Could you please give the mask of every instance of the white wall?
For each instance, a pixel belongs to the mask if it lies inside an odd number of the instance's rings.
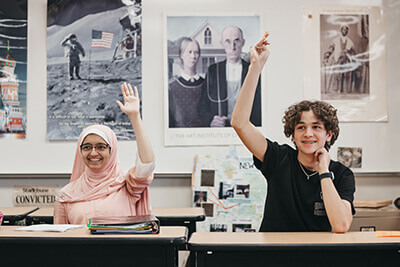
[[[390,200],[394,200],[400,197],[400,176],[395,177],[362,177],[356,178],[356,188],[355,199],[373,199]]]
[[[389,0],[385,1],[371,0],[336,1],[330,0],[285,0],[249,0],[245,2],[238,0],[205,0],[201,1],[187,0],[144,0],[143,5],[143,96],[143,118],[157,157],[156,173],[190,173],[193,165],[193,157],[197,154],[209,154],[224,155],[228,148],[222,146],[208,147],[165,147],[163,133],[164,80],[163,14],[182,12],[189,14],[193,9],[203,14],[210,12],[215,15],[222,14],[239,14],[244,11],[262,16],[262,30],[271,29],[271,55],[268,65],[268,70],[263,73],[263,117],[266,118],[265,127],[269,136],[281,142],[287,142],[283,135],[280,121],[285,107],[302,99],[302,6],[311,4],[322,5],[383,5],[386,9],[391,29],[399,29],[399,0]],[[0,140],[1,147],[9,152],[0,154],[0,174],[20,172],[21,173],[69,173],[71,170],[75,143],[69,142],[46,142],[46,14],[47,9],[46,0],[29,1],[28,10],[28,90],[27,140]],[[162,178],[154,181],[151,187],[151,198],[154,207],[181,206],[190,206],[191,200],[190,183],[189,179],[178,179]],[[398,65],[400,61],[399,33],[388,32],[388,67],[389,109],[389,120],[400,120],[395,100],[398,104],[400,77],[398,73]],[[393,199],[400,195],[400,177],[366,177],[358,179],[356,197],[375,199]],[[378,132],[386,137],[386,129],[397,129],[396,127],[386,128],[384,124],[343,124],[339,145],[348,146],[359,144],[360,140],[370,140],[364,138],[371,128],[378,128]],[[14,179],[0,178],[0,206],[12,206],[12,189],[15,184],[66,184],[67,179]],[[365,143],[360,146],[378,146],[398,151],[399,142],[391,142],[387,140],[380,139]],[[124,154],[135,155],[134,141],[122,147],[120,152]],[[123,159],[123,166],[127,167],[134,161],[130,158]],[[378,154],[379,160],[390,161],[385,154]],[[249,154],[243,146],[239,146],[238,151],[243,154]],[[49,157],[59,160],[50,164],[44,158]],[[44,147],[47,155],[39,155]]]

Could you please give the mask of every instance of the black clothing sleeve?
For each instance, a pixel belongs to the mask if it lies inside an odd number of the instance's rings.
[[[271,175],[277,168],[285,168],[285,166],[280,166],[279,162],[282,162],[285,157],[293,150],[290,146],[286,145],[280,145],[276,142],[272,142],[267,138],[268,143],[266,152],[265,152],[263,161],[261,161],[254,156],[253,157],[254,163],[257,169],[259,169],[267,180],[268,182],[272,178]]]

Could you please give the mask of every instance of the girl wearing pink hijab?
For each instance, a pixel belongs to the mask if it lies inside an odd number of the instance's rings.
[[[121,88],[124,100],[124,104],[117,100],[120,109],[129,117],[136,136],[137,146],[136,166],[132,168],[124,175],[117,153],[117,139],[115,134],[108,126],[98,125],[93,125],[83,130],[79,137],[70,183],[61,189],[54,207],[54,224],[86,224],[89,218],[100,216],[120,216],[143,215],[151,214],[151,208],[149,200],[148,187],[153,178],[154,162],[154,153],[140,117],[138,90],[124,83]]]

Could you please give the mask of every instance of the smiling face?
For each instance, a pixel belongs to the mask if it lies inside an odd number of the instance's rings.
[[[312,110],[307,111],[303,111],[299,122],[295,126],[294,130],[293,139],[299,151],[299,156],[313,156],[316,151],[324,147],[326,142],[331,140],[332,136],[331,132],[328,133],[325,127],[323,122],[317,118]]]
[[[96,134],[90,134],[85,137],[82,143],[81,154],[84,162],[87,167],[91,169],[100,169],[106,166],[106,165],[110,159],[110,150],[106,142],[103,138]],[[93,148],[87,151],[82,148],[87,147],[96,147],[98,148]],[[106,147],[106,149],[103,148]]]

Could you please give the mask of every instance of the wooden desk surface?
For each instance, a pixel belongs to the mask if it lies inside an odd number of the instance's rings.
[[[178,251],[179,247],[186,244],[188,231],[186,227],[181,226],[173,227],[161,226],[159,234],[90,234],[89,230],[85,227],[64,232],[38,232],[16,231],[14,230],[21,226],[0,226],[0,238],[1,266],[97,266],[158,266],[163,267],[178,266]],[[21,257],[21,251],[25,254]]]
[[[196,207],[185,207],[183,208],[153,208],[152,213],[154,215],[160,217],[192,217],[205,216],[204,208]]]
[[[20,215],[28,212],[38,207],[0,207],[0,211],[2,212],[4,216],[11,216]]]
[[[122,239],[144,239],[142,238],[151,239],[160,239],[185,238],[186,240],[187,234],[187,229],[181,226],[171,227],[170,226],[160,227],[160,234],[107,234],[101,235],[91,234],[87,227],[75,229],[64,232],[44,232],[22,231],[15,231],[16,228],[20,228],[22,226],[0,226],[0,240],[3,238],[67,238],[71,238],[104,239],[111,239],[115,238]]]
[[[262,245],[266,246],[283,245],[323,245],[356,244],[391,244],[396,243],[400,245],[400,237],[375,237],[375,232],[348,232],[344,234],[339,234],[323,232],[314,232],[274,233],[233,233],[211,232],[195,232],[191,237],[189,241],[189,245],[196,245],[203,246],[207,245],[211,246],[236,245]]]
[[[375,237],[375,232],[348,232],[344,234],[339,234],[323,232],[263,233],[246,233],[196,232],[190,237],[188,247],[194,258],[196,267],[245,266],[260,266],[260,263],[268,263],[268,266],[319,266],[334,267],[338,266],[345,267],[384,266],[397,266],[400,261],[400,237],[393,237],[381,238]]]

